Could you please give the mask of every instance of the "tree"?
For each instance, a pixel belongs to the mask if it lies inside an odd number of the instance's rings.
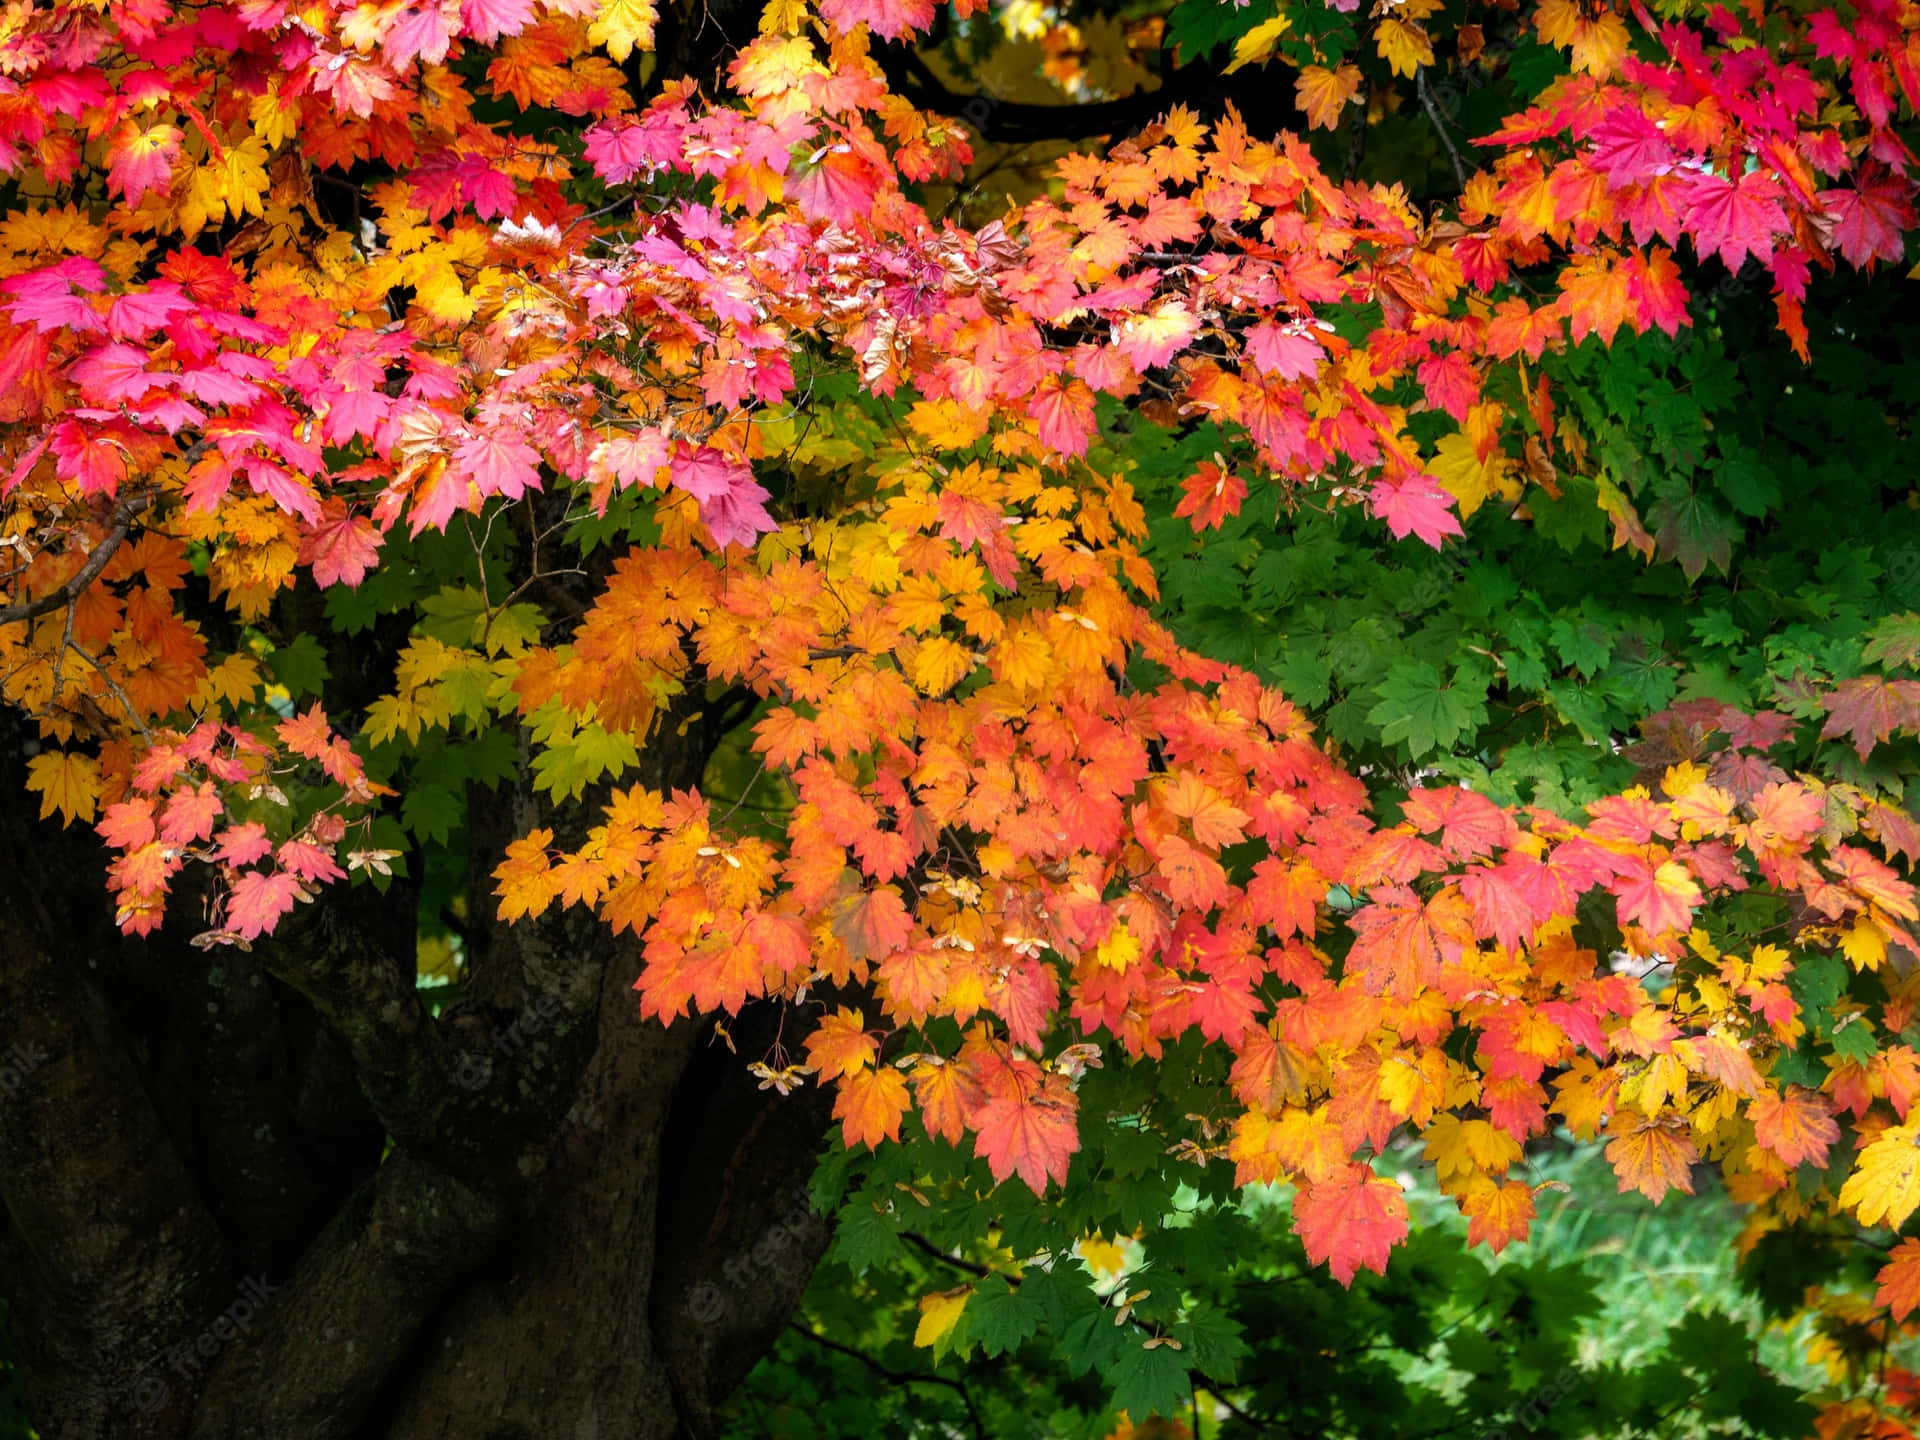
[[[1859,272],[1900,258],[1911,225],[1909,19],[1894,9],[1667,19],[1559,4],[1465,20],[1422,0],[1387,13],[1186,3],[1138,32],[1164,93],[1049,107],[965,91],[998,41],[972,4],[853,0],[656,12],[648,0],[247,4],[27,7],[0,22],[9,221],[0,230],[0,419],[8,428],[0,683],[14,706],[8,846],[4,1005],[21,1081],[0,1112],[0,1277],[40,1426],[55,1435],[697,1434],[791,1314],[843,1198],[842,1256],[896,1247],[917,1199],[945,1232],[995,1237],[1049,1280],[929,1298],[929,1343],[988,1322],[1102,1336],[1077,1350],[1144,1415],[1234,1364],[1236,1340],[1182,1300],[1111,1309],[1055,1262],[1081,1241],[1158,1223],[1176,1192],[1286,1180],[1304,1258],[1345,1286],[1408,1232],[1402,1189],[1369,1162],[1414,1132],[1480,1244],[1524,1236],[1535,1204],[1514,1163],[1553,1123],[1605,1146],[1623,1189],[1690,1192],[1705,1157],[1769,1226],[1901,1226],[1917,1205],[1908,965],[1919,837],[1902,802],[1920,710],[1920,620],[1860,591],[1872,560],[1822,569],[1814,594],[1730,589],[1681,646],[1662,627],[1770,516],[1827,508],[1790,490],[1710,385],[1739,296],[1699,293],[1713,266],[1762,272],[1779,329],[1815,374],[1850,333],[1809,300],[1811,267]],[[1218,643],[1248,647],[1302,593],[1310,547],[1439,582],[1351,622],[1361,645],[1220,658],[1207,616],[1243,584],[1272,604]],[[969,136],[1065,140],[1151,122],[1101,157],[1072,153],[1010,212],[973,222]],[[1504,558],[1601,531],[1636,577],[1631,605],[1570,615],[1551,584],[1503,581]],[[1047,67],[1085,92],[1088,51],[1056,25]],[[1903,1247],[1874,1302],[1904,1321],[1916,1293]],[[420,955],[457,959],[456,988],[420,987]],[[1898,1409],[1886,1377],[1835,1405]],[[1472,171],[1469,109],[1497,98]],[[1292,121],[1271,100],[1284,67],[1298,72]],[[817,1143],[843,1141],[805,1203]]]

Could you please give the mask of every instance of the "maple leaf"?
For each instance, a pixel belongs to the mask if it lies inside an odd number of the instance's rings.
[[[911,32],[925,31],[931,24],[934,14],[934,0],[820,0],[820,13],[830,24],[843,33],[852,31],[858,25],[865,24],[875,33],[887,39],[896,39]]]
[[[1511,816],[1480,794],[1458,786],[1435,789],[1416,788],[1410,792],[1403,807],[1404,818],[1422,832],[1439,833],[1441,847],[1455,860],[1473,859],[1512,845],[1518,831]]]
[[[281,722],[276,728],[276,733],[282,742],[295,753],[305,758],[317,760],[326,754],[331,743],[331,733],[324,710],[316,702],[295,719]]]
[[[217,860],[232,866],[249,865],[271,853],[274,847],[265,827],[256,822],[248,822],[241,825],[229,827],[218,837],[214,853]]]
[[[182,846],[209,838],[224,807],[216,788],[209,782],[194,788],[176,791],[170,798],[163,814],[159,832],[163,842],[171,846]]]
[[[1830,221],[1832,239],[1848,262],[1862,267],[1877,259],[1900,261],[1904,252],[1903,232],[1914,227],[1915,216],[1905,188],[1875,168],[1863,171],[1854,188],[1820,191],[1817,197]]]
[[[470,481],[483,496],[501,495],[509,499],[518,499],[529,489],[539,490],[538,452],[522,440],[509,434],[493,431],[469,437],[452,453],[452,471]]]
[[[1735,182],[1714,174],[1701,175],[1692,183],[1685,223],[1702,258],[1717,253],[1731,271],[1737,271],[1749,254],[1765,262],[1772,257],[1775,236],[1787,228],[1786,213],[1780,204],[1781,184],[1763,169],[1745,173]]]
[[[1201,463],[1195,473],[1182,482],[1182,498],[1173,512],[1180,517],[1191,517],[1195,529],[1199,531],[1219,527],[1227,519],[1237,515],[1248,493],[1247,484],[1240,477],[1222,471],[1219,466],[1210,461]]]
[[[1703,895],[1686,866],[1668,859],[1654,868],[1637,858],[1611,886],[1619,901],[1619,912],[1623,921],[1641,926],[1653,935],[1683,933],[1691,927],[1692,908],[1702,903]]]
[[[1460,1199],[1460,1208],[1469,1218],[1468,1245],[1486,1244],[1491,1252],[1498,1255],[1508,1244],[1526,1240],[1535,1212],[1534,1194],[1525,1183],[1515,1180],[1501,1181],[1481,1180],[1474,1183]]]
[[[1383,520],[1396,538],[1414,535],[1438,550],[1446,537],[1463,535],[1458,519],[1452,512],[1453,497],[1425,474],[1415,474],[1396,484],[1377,479],[1368,494],[1375,514]]]
[[[1841,1188],[1838,1204],[1853,1211],[1863,1225],[1884,1225],[1897,1230],[1920,1204],[1920,1119],[1907,1124],[1888,1128],[1862,1150],[1854,1169]]]
[[[658,15],[652,0],[594,0],[589,9],[591,17],[586,34],[590,43],[604,46],[615,61],[626,62],[634,50],[651,50]]]
[[[861,1069],[845,1075],[839,1080],[833,1115],[842,1122],[845,1145],[850,1149],[857,1143],[874,1149],[884,1140],[898,1140],[900,1122],[909,1104],[909,1093],[906,1081],[891,1067],[878,1069]]]
[[[303,893],[297,877],[288,872],[248,870],[234,881],[228,897],[226,911],[228,928],[243,939],[252,940],[263,934],[271,934],[285,914],[290,912]]]
[[[504,857],[493,872],[497,883],[494,893],[500,897],[499,917],[509,922],[544,912],[558,891],[550,875],[551,867],[547,849],[554,839],[552,830],[537,829],[508,845]]]
[[[1196,844],[1216,850],[1245,840],[1245,827],[1251,818],[1247,813],[1227,803],[1197,775],[1183,769],[1158,787],[1159,800],[1171,815],[1187,820]]]
[[[1094,430],[1095,404],[1093,391],[1081,381],[1054,377],[1038,386],[1028,403],[1028,413],[1035,419],[1041,441],[1062,455],[1081,457],[1085,455]]]
[[[136,204],[150,192],[166,190],[171,183],[174,163],[180,158],[184,136],[179,127],[162,123],[143,129],[128,120],[116,130],[108,148],[107,190],[130,204]]]
[[[1411,78],[1420,67],[1433,64],[1434,56],[1430,38],[1422,25],[1391,16],[1376,27],[1376,44],[1379,55],[1387,60],[1395,73]]]
[[[331,518],[304,531],[301,537],[298,563],[309,566],[315,583],[323,588],[336,584],[357,587],[376,563],[384,539],[367,517],[349,514],[335,502],[327,508]]]
[[[1826,1165],[1829,1148],[1839,1140],[1839,1129],[1833,1117],[1832,1105],[1818,1092],[1794,1084],[1782,1092],[1766,1091],[1753,1101],[1748,1110],[1758,1144],[1792,1167],[1808,1162],[1818,1168]]]
[[[1827,740],[1849,735],[1859,756],[1864,760],[1874,747],[1897,729],[1911,730],[1920,727],[1920,682],[1902,680],[1890,681],[1872,674],[1841,682],[1821,703],[1829,714],[1820,735]]]
[[[1616,1171],[1620,1193],[1635,1189],[1657,1204],[1671,1188],[1693,1194],[1690,1167],[1697,1154],[1684,1117],[1670,1114],[1651,1116],[1636,1111],[1619,1111],[1609,1132],[1612,1136],[1604,1152]]]
[[[128,850],[146,845],[154,839],[156,832],[153,801],[142,798],[108,805],[95,829],[107,843],[117,849]]]
[[[952,1333],[957,1326],[973,1293],[972,1285],[921,1297],[917,1304],[921,1314],[914,1331],[913,1344],[920,1348],[935,1348]]]
[[[1353,1162],[1323,1180],[1299,1188],[1293,1202],[1293,1224],[1311,1264],[1327,1264],[1336,1281],[1347,1287],[1361,1268],[1383,1274],[1392,1248],[1408,1234],[1408,1210],[1403,1190],[1394,1182],[1379,1178],[1365,1163]]]
[[[808,216],[848,226],[872,209],[883,178],[882,173],[863,155],[854,152],[851,146],[843,143],[829,146],[814,165],[801,168],[792,186],[792,195]]]
[[[1877,1287],[1873,1304],[1889,1308],[1895,1322],[1904,1321],[1920,1303],[1920,1239],[1907,1238],[1894,1248],[1888,1260],[1876,1274]]]
[[[824,1017],[807,1040],[809,1062],[824,1081],[854,1074],[875,1064],[878,1057],[878,1045],[865,1030],[864,1018],[859,1010],[843,1006],[835,1014]]]
[[[671,466],[671,484],[697,498],[702,520],[720,547],[735,543],[752,544],[759,534],[779,528],[763,507],[769,493],[755,482],[747,465],[710,447],[682,447],[676,453]]]
[[[914,931],[914,921],[906,909],[897,888],[884,884],[869,892],[863,892],[844,901],[833,923],[834,932],[845,942],[854,958],[882,957],[906,946]]]
[[[1016,1172],[1036,1195],[1044,1195],[1049,1180],[1066,1184],[1071,1156],[1079,1150],[1076,1122],[1076,1101],[1057,1076],[1049,1076],[1043,1085],[1030,1091],[1016,1084],[1005,1085],[989,1095],[975,1116],[975,1153],[986,1159],[995,1182],[1002,1182]]]
[[[1416,893],[1402,886],[1383,886],[1349,920],[1357,936],[1347,958],[1348,970],[1376,993],[1388,994],[1402,1001],[1410,1000],[1425,986],[1435,982],[1441,966],[1458,958],[1464,946],[1473,940],[1468,904],[1456,890],[1445,890],[1424,903]]]
[[[1332,69],[1321,66],[1304,66],[1296,82],[1296,100],[1300,109],[1307,117],[1311,128],[1335,129],[1338,125],[1342,111],[1358,92],[1363,77],[1356,66],[1344,64]]]
[[[97,800],[101,791],[101,774],[98,762],[92,757],[73,751],[49,750],[35,756],[28,763],[27,790],[41,795],[40,818],[44,820],[59,812],[64,826],[75,820],[90,823],[94,820]]]

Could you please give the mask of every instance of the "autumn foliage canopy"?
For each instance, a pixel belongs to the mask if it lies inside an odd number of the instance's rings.
[[[1073,1181],[1085,1073],[1150,1060],[1195,1031],[1223,1061],[1214,1099],[1161,1147],[1295,1190],[1297,1233],[1340,1280],[1384,1265],[1408,1226],[1402,1188],[1370,1163],[1410,1134],[1493,1251],[1525,1236],[1536,1208],[1522,1147],[1558,1127],[1603,1144],[1624,1191],[1690,1191],[1707,1160],[1765,1228],[1823,1214],[1897,1230],[1920,1205],[1920,1051],[1913,1046],[1919,828],[1892,790],[1790,765],[1796,737],[1870,754],[1920,724],[1920,617],[1881,623],[1861,674],[1752,709],[1693,699],[1649,720],[1650,782],[1569,812],[1498,803],[1433,771],[1359,773],[1274,684],[1189,648],[1163,618],[1126,446],[1138,430],[1214,424],[1222,445],[1185,477],[1177,514],[1203,533],[1248,510],[1349,507],[1408,546],[1448,547],[1483,506],[1514,512],[1597,466],[1542,357],[1693,324],[1689,278],[1763,272],[1780,334],[1817,371],[1804,308],[1817,271],[1901,271],[1917,182],[1904,131],[1920,107],[1920,13],[1912,5],[1522,5],[1521,31],[1564,61],[1552,84],[1464,155],[1451,204],[1330,176],[1315,139],[1370,103],[1356,59],[1424,85],[1438,44],[1474,55],[1431,0],[1256,9],[1232,41],[1235,62],[1295,88],[1305,137],[1176,106],[1135,138],[1060,161],[1049,190],[972,229],[922,207],[925,189],[965,173],[969,132],[897,94],[875,56],[937,23],[932,0],[773,0],[718,86],[634,84],[654,35],[650,0],[55,0],[0,9],[0,445],[0,685],[44,737],[30,779],[47,816],[98,829],[123,930],[151,931],[189,880],[208,946],[262,944],[323,888],[378,880],[401,858],[381,819],[406,804],[411,749],[504,733],[547,797],[492,876],[502,923],[578,906],[636,940],[638,1016],[678,1023],[778,1000],[805,1041],[747,1057],[771,1085],[830,1085],[847,1146],[954,1146],[1036,1193]],[[423,601],[384,693],[350,716],[301,702],[260,623],[287,604],[339,626],[400,544],[442,534],[459,547],[520,546],[519,584],[448,587]],[[723,695],[747,696],[752,764],[791,788],[774,825],[725,797],[632,784],[647,746]],[[1659,528],[1603,473],[1594,491],[1614,546],[1698,573],[1712,540]],[[1877,1301],[1900,1320],[1920,1302],[1920,1240],[1894,1250]],[[1442,693],[1380,716],[1389,739],[1430,731]]]

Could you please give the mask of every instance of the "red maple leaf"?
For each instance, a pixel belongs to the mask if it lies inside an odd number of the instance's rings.
[[[1408,1234],[1408,1208],[1400,1185],[1377,1177],[1367,1164],[1354,1162],[1320,1183],[1301,1186],[1293,1203],[1293,1223],[1311,1264],[1325,1263],[1342,1286],[1350,1286],[1356,1271],[1363,1268],[1383,1274],[1391,1249]]]
[[[1864,760],[1874,746],[1896,730],[1920,727],[1920,682],[1904,680],[1889,681],[1879,675],[1863,675],[1840,683],[1822,702],[1829,715],[1820,734],[1825,740],[1849,735],[1859,756]]]
[[[1227,519],[1237,515],[1248,493],[1246,482],[1238,476],[1223,471],[1219,465],[1209,461],[1200,463],[1194,474],[1182,482],[1182,498],[1175,508],[1175,515],[1183,518],[1190,517],[1196,531],[1219,527]]]

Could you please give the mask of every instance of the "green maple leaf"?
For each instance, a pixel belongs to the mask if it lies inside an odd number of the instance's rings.
[[[1379,701],[1368,713],[1367,720],[1380,728],[1381,739],[1388,744],[1404,742],[1415,759],[1435,750],[1450,750],[1463,734],[1486,721],[1484,682],[1476,689],[1469,683],[1448,683],[1433,665],[1424,661],[1397,663],[1374,689]]]

